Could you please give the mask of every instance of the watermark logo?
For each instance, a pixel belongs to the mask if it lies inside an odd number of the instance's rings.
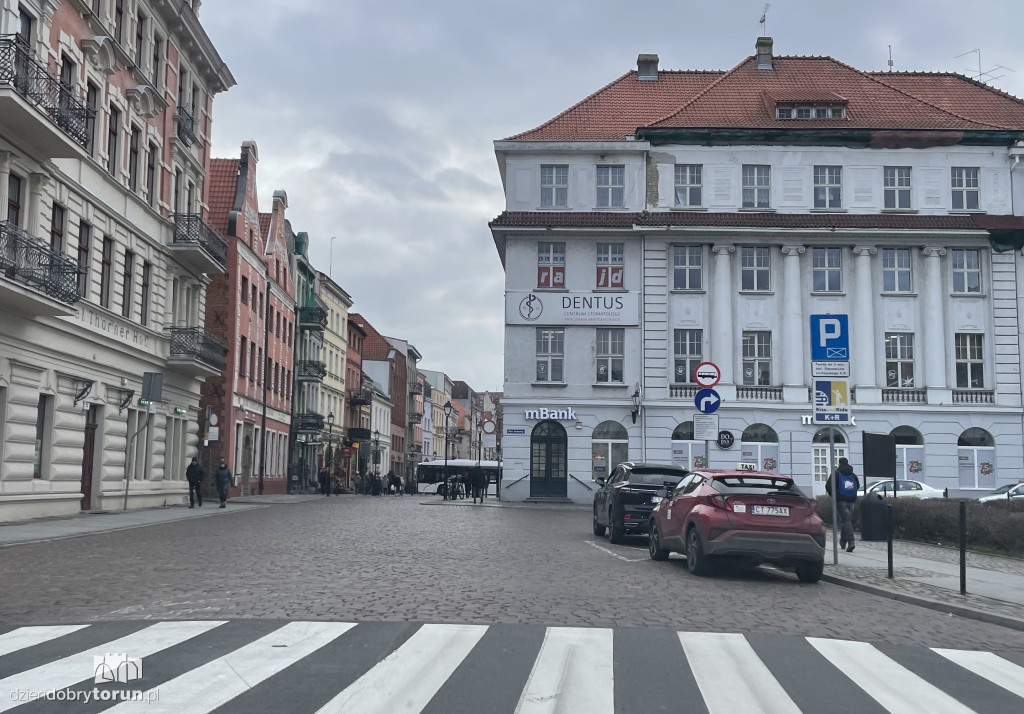
[[[143,678],[142,658],[131,658],[126,654],[105,654],[101,656],[94,656],[94,683],[107,683],[118,682],[125,683]]]

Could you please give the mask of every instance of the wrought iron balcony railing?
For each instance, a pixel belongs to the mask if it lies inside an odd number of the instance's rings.
[[[313,360],[300,360],[295,363],[295,369],[296,377],[301,380],[322,380],[326,375],[327,371],[325,362]]]
[[[176,112],[175,117],[177,124],[177,134],[180,141],[186,146],[190,146],[195,143],[198,139],[196,132],[196,124],[193,115],[184,106],[178,106]]]
[[[35,58],[30,50],[13,35],[2,35],[0,39],[0,85],[12,86],[21,96],[34,105],[60,128],[76,143],[83,147],[87,146],[89,141],[88,128],[89,120],[95,112],[90,109],[76,97],[74,89],[63,85],[60,80],[49,72],[46,66]]]
[[[305,412],[293,415],[292,422],[293,429],[297,432],[318,432],[324,430],[324,416],[318,413],[312,412]]]
[[[171,334],[170,357],[174,359],[187,359],[205,364],[216,370],[223,371],[226,365],[225,355],[226,349],[225,343],[218,338],[197,327],[173,327],[169,328]]]
[[[227,262],[227,242],[207,223],[197,214],[174,214],[175,228],[173,239],[173,245],[183,245],[192,244],[203,248],[220,263],[225,266]]]
[[[409,384],[409,393],[413,395],[423,395],[423,385],[418,382],[414,382]]]
[[[366,405],[372,403],[372,394],[370,390],[362,389],[358,389],[354,390],[351,390],[349,397],[349,403],[352,405]]]
[[[0,272],[7,278],[38,290],[58,301],[71,305],[79,301],[78,278],[80,271],[79,266],[72,260],[10,223],[3,220],[0,224]]]
[[[423,415],[419,413],[413,412],[408,413],[408,422],[411,424],[420,424],[422,421]]]
[[[326,328],[328,320],[328,315],[326,310],[317,306],[303,307],[299,308],[299,323],[300,327],[311,328],[322,330]]]

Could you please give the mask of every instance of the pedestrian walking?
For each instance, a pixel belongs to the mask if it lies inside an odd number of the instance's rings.
[[[826,484],[826,491],[831,497],[833,493],[833,483],[838,483],[836,490],[836,504],[840,530],[840,546],[848,552],[853,552],[855,547],[854,534],[852,523],[852,517],[857,498],[857,493],[860,487],[860,482],[847,458],[841,456],[838,466],[833,472]]]
[[[328,471],[326,467],[322,467],[318,475],[320,492],[326,496],[330,496],[330,480]]]
[[[484,487],[484,481],[485,477],[483,469],[479,466],[472,466],[469,472],[469,484],[472,490],[473,504],[477,503],[478,497],[482,505],[483,499],[482,491]]]
[[[197,505],[202,507],[202,497],[201,484],[204,477],[205,473],[202,467],[198,462],[197,458],[193,457],[189,465],[186,470],[186,476],[189,486],[189,494],[190,504],[189,508],[193,508]]]
[[[232,472],[226,465],[226,461],[221,458],[219,467],[215,474],[215,482],[218,490],[220,501],[219,508],[225,508],[228,496],[228,492],[232,479]]]

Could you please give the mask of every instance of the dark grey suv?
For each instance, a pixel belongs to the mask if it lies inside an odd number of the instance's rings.
[[[623,462],[617,466],[607,480],[600,477],[594,480],[601,487],[594,493],[593,520],[593,534],[603,536],[607,529],[610,543],[621,543],[626,535],[647,534],[652,510],[660,498],[656,493],[665,487],[670,492],[679,481],[689,473],[685,468],[664,464]]]

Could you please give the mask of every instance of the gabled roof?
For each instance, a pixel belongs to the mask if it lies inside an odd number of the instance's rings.
[[[228,222],[228,216],[233,207],[236,192],[239,161],[235,159],[212,158],[210,164],[210,170],[208,179],[209,193],[209,223],[222,234],[226,234]]]
[[[508,138],[512,141],[621,141],[636,134],[638,129],[793,129],[866,130],[919,129],[937,131],[1024,130],[1024,101],[956,73],[864,72],[829,57],[774,56],[772,69],[756,69],[754,57],[748,57],[728,71],[660,71],[656,80],[639,80],[636,71],[630,71],[537,128]],[[847,108],[845,119],[775,119],[775,103],[840,103]]]

